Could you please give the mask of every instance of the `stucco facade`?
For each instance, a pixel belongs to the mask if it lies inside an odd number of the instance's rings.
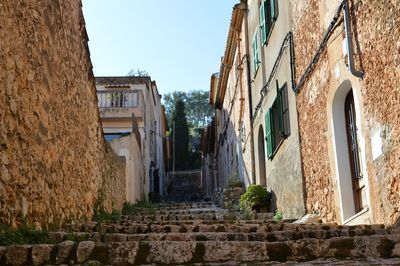
[[[245,185],[251,184],[254,176],[252,155],[250,113],[250,107],[248,90],[249,86],[248,72],[249,58],[247,46],[248,42],[245,28],[246,22],[245,18],[246,10],[245,2],[234,6],[224,56],[222,60],[219,74],[214,74],[211,79],[211,84],[210,103],[215,109],[215,117],[212,125],[213,129],[208,129],[215,134],[214,159],[206,158],[210,163],[214,163],[215,171],[211,172],[215,174],[215,179],[214,183],[216,187],[225,187],[230,179],[235,177],[240,178]]]
[[[161,105],[161,95],[159,95],[156,84],[150,77],[97,77],[96,82],[97,92],[103,129],[106,138],[114,143],[120,143],[112,147],[118,147],[117,153],[119,152],[130,158],[136,156],[136,147],[140,149],[142,163],[134,162],[135,167],[140,167],[142,174],[138,174],[134,167],[130,167],[130,184],[140,184],[140,188],[132,188],[131,199],[134,200],[143,198],[143,195],[148,196],[150,192],[161,195],[163,195],[165,175],[164,156],[164,144],[165,130]],[[118,141],[118,137],[124,139],[124,135],[137,134],[136,140],[137,144],[133,141],[124,140]],[[135,178],[141,178],[140,182]]]
[[[247,2],[249,7],[248,18],[248,30],[249,34],[257,44],[258,48],[257,55],[253,51],[251,61],[254,61],[254,56],[258,56],[259,63],[257,67],[252,64],[251,73],[251,83],[253,119],[252,123],[254,135],[256,183],[268,187],[273,194],[275,208],[283,212],[285,218],[300,218],[305,212],[303,193],[303,181],[300,156],[298,126],[296,106],[296,98],[293,88],[291,63],[293,59],[291,51],[292,43],[290,29],[290,10],[288,1],[275,1],[275,19],[271,18],[269,30],[266,34],[265,44],[262,40],[260,16],[261,4],[268,5],[274,1],[261,1],[251,0]],[[287,95],[281,96],[286,98],[281,101],[287,101],[286,132],[279,132],[278,125],[278,117],[279,108],[275,108],[279,100],[277,93],[285,87]],[[284,134],[284,137],[277,136],[277,134]],[[276,142],[271,145],[271,141]]]

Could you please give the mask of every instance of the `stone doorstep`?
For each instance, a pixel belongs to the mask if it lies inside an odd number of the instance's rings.
[[[83,263],[88,260],[92,260],[107,264],[117,265],[155,263],[171,264],[239,261],[243,262],[272,261],[310,261],[320,258],[326,259],[331,258],[347,259],[354,258],[382,258],[399,257],[400,235],[393,236],[371,236],[334,238],[326,240],[306,239],[292,241],[268,243],[256,241],[252,242],[230,241],[169,241],[131,242],[99,242],[83,241],[79,243],[68,241],[55,245],[47,245],[45,253],[50,255],[41,257],[39,265],[50,264],[59,264],[77,262]],[[32,246],[9,246],[0,261],[14,265],[25,265],[32,261],[32,249],[39,245]]]

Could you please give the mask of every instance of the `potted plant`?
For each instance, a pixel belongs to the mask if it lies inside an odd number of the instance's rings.
[[[253,211],[259,212],[263,209],[268,210],[270,209],[270,204],[271,196],[270,192],[268,192],[266,188],[261,186],[262,185],[257,185],[253,184],[248,187],[245,193],[241,195],[240,200],[240,205],[241,209],[245,209],[246,206],[250,206]]]

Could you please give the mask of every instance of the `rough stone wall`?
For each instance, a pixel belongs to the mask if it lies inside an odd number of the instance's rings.
[[[382,129],[383,156],[374,161],[370,160],[367,163],[369,178],[374,184],[373,195],[375,211],[374,215],[377,222],[394,223],[400,216],[400,123],[400,89],[399,85],[400,77],[400,0],[387,1],[383,0],[373,1],[362,0],[357,5],[355,0],[355,23],[357,27],[359,46],[361,53],[361,58],[358,62],[366,74],[363,83],[362,96],[366,121],[366,126],[369,130],[376,125],[380,125]]]
[[[374,222],[394,223],[399,216],[400,206],[400,197],[399,192],[400,180],[399,175],[400,155],[400,119],[398,115],[400,111],[400,89],[398,85],[400,78],[400,43],[397,38],[400,34],[400,1],[368,1],[351,1],[353,17],[353,29],[356,65],[356,69],[362,69],[365,73],[365,77],[361,82],[361,101],[363,113],[362,130],[365,134],[366,142],[366,160]],[[334,56],[325,50],[297,97],[302,157],[306,191],[306,205],[308,212],[319,212],[324,221],[339,221],[335,193],[335,185],[332,180],[332,173],[329,158],[329,147],[327,103],[330,83],[332,83],[334,70],[329,66],[329,61]],[[292,11],[292,24],[294,36],[296,63],[296,81],[298,82],[307,65],[311,60],[318,46],[327,27],[326,17],[332,18],[333,16],[319,13],[324,9],[321,5],[330,5],[336,9],[340,2],[319,1],[315,0],[305,1],[291,1]],[[370,135],[371,130],[378,125],[382,128],[383,156],[372,162]],[[339,26],[331,37],[332,41],[336,36],[343,37],[340,32],[343,28],[343,23],[339,21]],[[341,46],[336,48],[341,53]]]
[[[126,179],[118,172],[111,169],[119,169],[124,163],[107,148],[103,139],[99,117],[94,81],[87,43],[87,37],[79,0],[66,1],[34,0],[21,1],[3,0],[0,4],[0,161],[0,222],[16,225],[24,219],[29,223],[44,227],[57,226],[66,221],[80,221],[90,219],[95,205],[110,210],[112,205],[116,209],[122,205],[121,198],[114,195],[124,194],[125,189],[115,189],[123,183],[110,184],[112,180]],[[98,193],[101,187],[107,196],[98,201]],[[108,194],[114,185],[114,194]]]

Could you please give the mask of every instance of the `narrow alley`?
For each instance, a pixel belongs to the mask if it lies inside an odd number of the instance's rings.
[[[111,1],[87,0],[0,0],[0,265],[244,265],[400,265],[400,18],[400,0],[250,0],[224,1],[206,0],[193,2],[121,0]],[[127,60],[131,71],[120,74]]]

